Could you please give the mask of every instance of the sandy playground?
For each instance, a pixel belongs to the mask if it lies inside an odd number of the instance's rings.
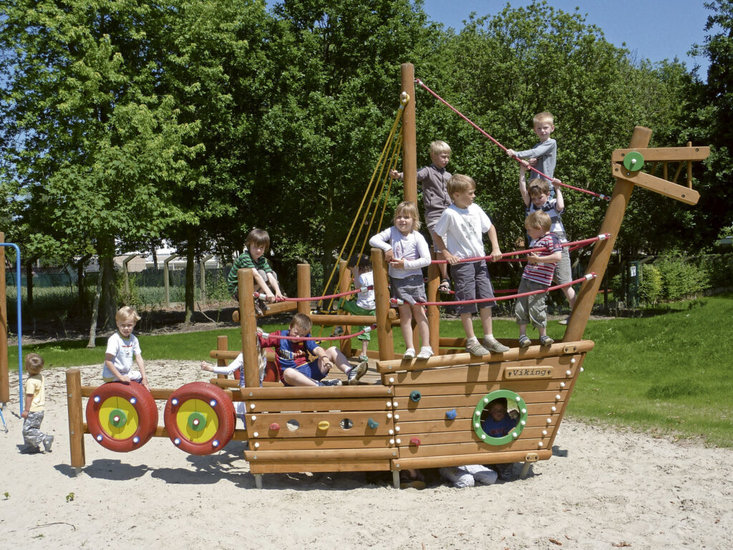
[[[175,448],[168,438],[154,438],[136,452],[122,454],[109,451],[85,435],[86,466],[78,476],[70,466],[64,369],[46,370],[47,407],[43,430],[56,436],[52,453],[23,455],[17,374],[11,373],[11,400],[3,411],[9,433],[0,432],[2,475],[0,487],[0,537],[5,548],[135,548],[174,543],[179,547],[344,549],[368,547],[409,549],[468,548],[561,548],[584,549],[733,548],[733,451],[592,426],[566,419],[559,430],[552,459],[536,463],[527,478],[467,489],[455,489],[428,474],[428,489],[394,490],[389,473],[273,474],[264,476],[264,490],[257,490],[242,454],[244,442],[232,441],[218,454],[194,457]],[[195,362],[149,361],[148,370],[151,387],[174,389],[190,381],[210,379]],[[83,385],[98,385],[101,366],[81,366]]]

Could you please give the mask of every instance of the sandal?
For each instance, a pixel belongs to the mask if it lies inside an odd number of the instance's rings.
[[[450,292],[451,288],[450,287],[450,280],[448,279],[442,279],[438,288],[438,291],[442,293],[446,293]]]

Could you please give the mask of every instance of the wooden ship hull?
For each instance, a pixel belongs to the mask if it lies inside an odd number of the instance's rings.
[[[440,318],[437,306],[427,307],[432,348],[440,352],[426,360],[404,360],[395,353],[391,330],[400,323],[390,306],[386,263],[380,249],[371,250],[377,311],[374,316],[311,315],[314,324],[355,326],[376,323],[379,347],[376,365],[379,383],[337,387],[306,387],[260,386],[252,270],[239,270],[239,318],[245,367],[245,387],[235,389],[233,380],[212,379],[215,384],[225,387],[229,399],[245,402],[245,430],[234,429],[233,439],[249,441],[245,456],[258,487],[262,487],[262,474],[298,472],[392,471],[395,486],[399,486],[400,470],[479,464],[523,463],[522,476],[533,462],[551,458],[552,448],[586,355],[595,346],[583,334],[635,184],[694,205],[699,195],[692,189],[639,171],[644,159],[656,162],[679,161],[688,163],[688,184],[691,179],[689,162],[707,157],[708,147],[647,149],[652,130],[636,127],[628,149],[614,151],[612,174],[617,180],[599,233],[610,236],[595,243],[588,267],[588,277],[582,282],[563,340],[547,347],[536,345],[520,350],[517,340],[501,340],[512,349],[505,353],[476,357],[464,352],[465,338],[440,338]],[[497,397],[505,397],[520,418],[515,429],[503,438],[486,437],[480,422],[485,406]],[[82,434],[91,432],[82,419],[81,396],[93,396],[95,388],[80,388],[77,380],[70,380],[69,417],[72,442],[72,466],[84,466]],[[403,117],[403,160],[406,200],[417,200],[414,101],[408,101]],[[298,265],[298,297],[311,297],[309,265]],[[411,64],[402,65],[402,92],[414,99],[414,72]],[[428,270],[427,294],[434,300],[440,278],[434,263]],[[211,353],[222,364],[235,355],[222,339]],[[309,300],[279,308],[311,314]],[[153,390],[158,399],[170,399],[171,391]],[[342,264],[341,288],[348,289],[348,276]],[[640,164],[623,163],[631,150]],[[171,426],[157,428],[155,435],[170,435]],[[348,340],[343,350],[352,351]]]

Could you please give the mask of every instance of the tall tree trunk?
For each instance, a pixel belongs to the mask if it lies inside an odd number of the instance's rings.
[[[85,297],[85,283],[86,279],[85,274],[85,267],[92,255],[85,255],[76,263],[77,275],[78,297],[78,305],[80,314],[83,315],[87,311]]]
[[[100,265],[102,276],[101,305],[101,328],[113,328],[115,315],[117,309],[115,276],[114,265],[114,258],[110,255],[106,255],[100,258]]]
[[[97,278],[94,297],[92,306],[90,326],[89,337],[87,348],[95,348],[97,322],[102,286],[102,274],[100,269]]]
[[[33,266],[34,260],[31,260],[26,263],[26,271],[27,293],[27,307],[29,311],[33,312]]]
[[[184,323],[189,324],[191,323],[194,310],[195,292],[195,248],[190,239],[187,245],[186,257],[187,259],[186,266],[185,289],[185,316]]]

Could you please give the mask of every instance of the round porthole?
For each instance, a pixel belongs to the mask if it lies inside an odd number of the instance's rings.
[[[480,399],[473,413],[472,424],[474,431],[481,441],[490,445],[500,446],[510,443],[519,437],[526,423],[527,415],[526,403],[518,394],[509,390],[497,390],[486,395]]]

